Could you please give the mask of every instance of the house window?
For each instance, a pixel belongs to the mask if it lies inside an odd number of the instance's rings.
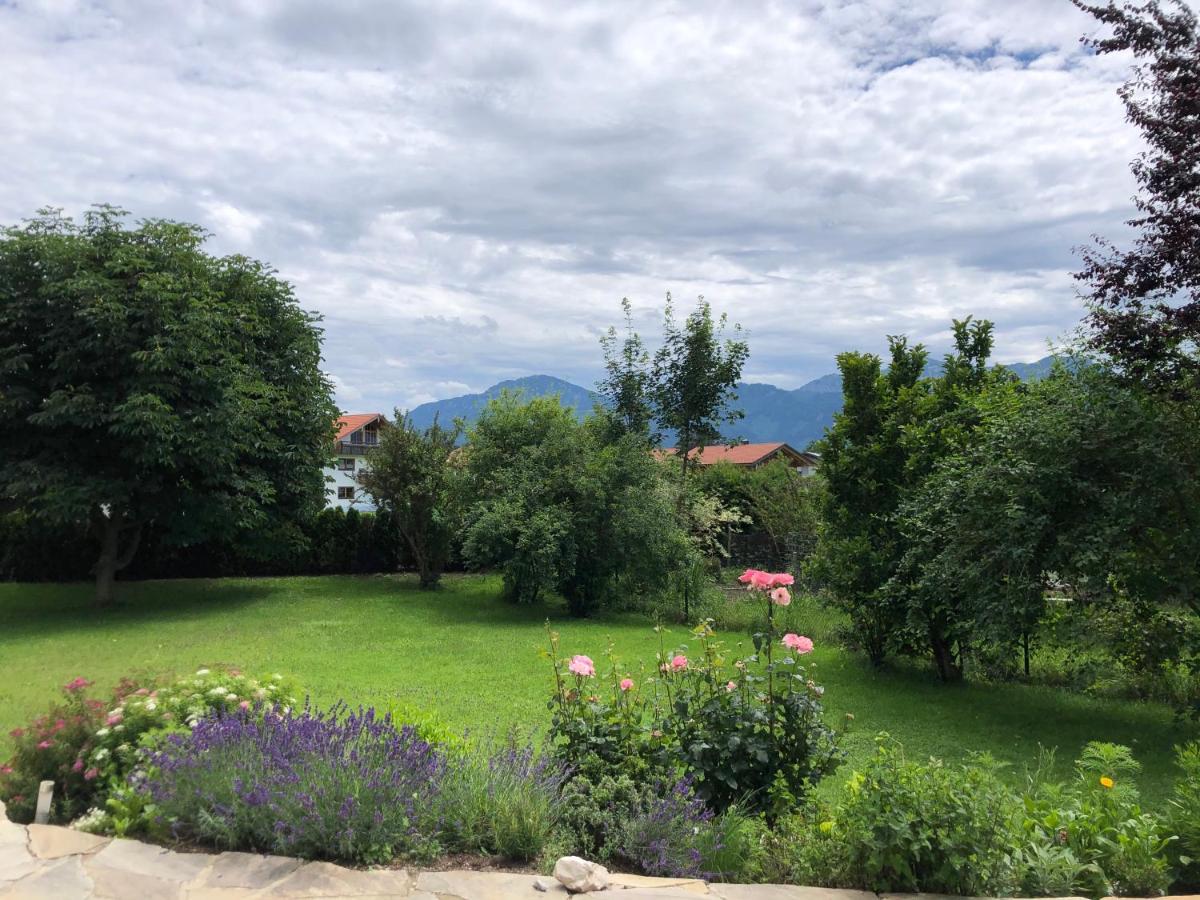
[[[353,501],[355,496],[355,489],[352,487],[338,487],[337,492],[337,498],[340,500],[348,500]]]
[[[340,471],[346,471],[351,472],[355,471],[355,458],[339,458],[338,463],[338,467]]]

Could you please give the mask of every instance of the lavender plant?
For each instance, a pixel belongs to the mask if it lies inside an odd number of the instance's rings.
[[[537,754],[532,746],[510,739],[499,746],[484,746],[459,757],[446,775],[438,802],[445,844],[464,851],[498,854],[510,859],[526,861],[535,859],[549,842],[559,821],[561,788],[568,775],[568,768],[550,754]]]
[[[372,709],[353,711],[341,704],[325,712],[241,711],[220,717],[200,719],[189,734],[171,735],[162,749],[151,755],[141,786],[152,795],[160,817],[176,834],[227,848],[373,863],[389,861],[397,855],[420,856],[431,853],[437,828],[435,801],[443,781],[445,759],[409,727],[396,726],[389,716],[378,717]]]

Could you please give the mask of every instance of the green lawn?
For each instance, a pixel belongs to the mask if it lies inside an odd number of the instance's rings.
[[[89,585],[0,584],[0,758],[8,730],[26,722],[54,698],[58,686],[81,674],[106,689],[127,672],[188,672],[201,665],[230,664],[254,673],[284,672],[296,676],[320,705],[339,700],[377,704],[391,699],[432,708],[452,724],[478,732],[515,725],[523,729],[543,728],[551,676],[538,651],[546,644],[542,625],[549,615],[562,637],[562,651],[602,657],[610,638],[623,661],[649,660],[658,642],[645,618],[626,614],[593,621],[568,620],[557,607],[516,607],[497,600],[498,580],[487,577],[453,577],[439,593],[421,593],[408,578],[367,576],[142,582],[120,585],[120,607],[100,614],[91,609]],[[1193,735],[1193,730],[1176,725],[1168,708],[1143,704],[1097,700],[1021,685],[945,687],[914,668],[873,673],[858,659],[822,640],[825,629],[816,612],[793,603],[788,623],[818,640],[814,658],[831,715],[853,712],[856,720],[848,744],[853,759],[869,752],[874,733],[886,730],[904,743],[910,755],[955,758],[980,749],[1018,765],[1034,758],[1039,744],[1059,747],[1058,762],[1064,773],[1082,743],[1096,738],[1130,744],[1145,767],[1142,786],[1147,799],[1161,798],[1170,787],[1172,745]],[[668,641],[685,642],[687,629],[675,627]]]

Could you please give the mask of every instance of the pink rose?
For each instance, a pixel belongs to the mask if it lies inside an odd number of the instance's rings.
[[[751,569],[747,569],[738,577],[738,581],[744,584],[751,585],[753,582],[755,576],[762,574],[759,570]]]
[[[731,680],[731,681],[727,682],[726,687],[727,692],[733,692],[736,688],[735,682]]]
[[[0,767],[0,775],[9,775],[14,771],[10,765],[4,765]]]
[[[794,584],[794,578],[791,574],[783,573],[780,573],[771,575],[772,585],[776,587],[791,586]]]
[[[686,657],[680,654],[673,657],[670,664],[672,669],[675,671],[681,671],[686,669],[688,665],[688,661]]]
[[[93,767],[88,769],[84,773],[84,779],[89,781],[95,779],[99,774],[99,770]]]
[[[630,678],[626,677],[620,681],[619,686],[621,691],[626,692],[630,690],[634,687],[634,681]]]
[[[53,741],[49,740],[43,740],[36,745],[38,749],[45,750],[51,748],[53,745]]]
[[[72,767],[72,772],[79,772],[83,770],[84,764],[82,759],[76,759]]]
[[[752,575],[750,583],[751,587],[756,590],[763,591],[769,590],[773,584],[774,576],[769,573],[759,571],[755,571]]]
[[[781,606],[785,606],[789,605],[791,601],[791,597],[786,587],[778,587],[770,592],[770,598],[772,603]]]
[[[62,688],[69,693],[76,693],[90,686],[93,683],[81,677],[77,677]]]
[[[783,636],[782,641],[783,645],[789,649],[801,655],[812,652],[814,645],[811,639],[805,636],[801,636],[794,633],[788,633]]]
[[[110,726],[122,723],[122,715],[118,713],[107,716],[106,724]]]
[[[568,667],[569,671],[577,675],[584,677],[592,677],[596,674],[593,662],[590,658],[584,655],[576,655],[571,658]]]
[[[251,703],[247,700],[242,700],[238,705],[241,710],[245,711],[251,709]]]

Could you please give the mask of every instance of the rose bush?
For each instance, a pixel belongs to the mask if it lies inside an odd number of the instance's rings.
[[[550,631],[550,652],[556,683],[551,731],[558,753],[581,772],[622,771],[646,783],[686,775],[698,798],[716,812],[742,802],[748,809],[772,812],[793,805],[841,761],[836,732],[825,724],[821,702],[823,690],[810,676],[801,658],[813,650],[812,640],[796,633],[778,634],[774,625],[774,607],[789,605],[792,576],[748,570],[739,579],[765,600],[765,627],[753,635],[754,653],[734,658],[705,621],[691,633],[700,646],[690,658],[686,648],[667,649],[663,643],[652,670],[643,669],[636,680],[609,655],[609,670],[600,678],[590,657],[575,655],[568,662],[560,658],[557,635]]]

